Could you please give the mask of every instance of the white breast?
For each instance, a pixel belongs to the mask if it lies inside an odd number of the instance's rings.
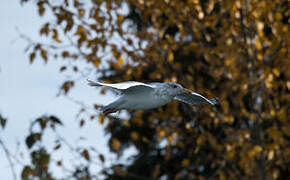
[[[159,94],[155,94],[155,92],[153,91],[149,93],[130,94],[126,95],[122,97],[127,102],[122,105],[122,108],[126,109],[137,110],[143,110],[156,108],[164,105],[170,102],[172,98],[172,97],[162,95],[162,96]]]

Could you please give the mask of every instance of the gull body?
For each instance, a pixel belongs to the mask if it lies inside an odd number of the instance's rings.
[[[160,106],[162,106],[170,102],[172,98],[168,96],[158,96],[153,92],[155,91],[147,91],[149,92],[135,93],[122,94],[119,99],[118,99],[110,105],[117,104],[118,104],[118,108],[121,109],[129,109],[134,110],[143,109],[143,110],[156,108]]]
[[[164,105],[168,103],[173,99],[181,101],[188,104],[199,104],[205,102],[210,103],[208,104],[215,105],[219,103],[217,98],[212,99],[208,99],[197,93],[191,91],[182,87],[181,85],[174,82],[162,83],[153,83],[147,84],[139,82],[132,81],[112,84],[97,82],[90,80],[88,80],[90,86],[103,86],[111,88],[120,92],[121,96],[115,101],[109,104],[103,108],[103,112],[106,114],[115,112],[122,109],[137,110],[144,110],[156,108]]]

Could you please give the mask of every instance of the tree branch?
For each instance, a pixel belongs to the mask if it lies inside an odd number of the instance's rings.
[[[11,155],[9,151],[6,146],[2,140],[1,138],[0,140],[0,144],[3,150],[6,155],[6,157],[9,163],[13,177],[14,180],[17,180],[16,173],[13,162],[12,163]]]

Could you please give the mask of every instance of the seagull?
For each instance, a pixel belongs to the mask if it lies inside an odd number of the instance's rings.
[[[120,93],[121,95],[118,99],[102,108],[103,113],[106,114],[113,113],[119,110],[125,109],[132,110],[144,110],[156,108],[164,105],[168,103],[173,99],[192,105],[195,104],[207,103],[213,106],[217,105],[219,103],[218,98],[208,99],[201,95],[183,87],[181,85],[174,82],[159,83],[157,82],[146,84],[141,82],[131,81],[111,84],[99,82],[97,82],[87,79],[88,85],[93,86],[102,86],[110,88]]]

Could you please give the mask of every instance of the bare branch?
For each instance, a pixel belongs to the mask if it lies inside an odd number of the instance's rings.
[[[6,155],[6,157],[9,163],[10,167],[13,177],[14,180],[17,180],[16,172],[14,166],[14,165],[12,161],[11,155],[8,149],[2,140],[1,138],[0,140],[0,144],[3,150]]]

